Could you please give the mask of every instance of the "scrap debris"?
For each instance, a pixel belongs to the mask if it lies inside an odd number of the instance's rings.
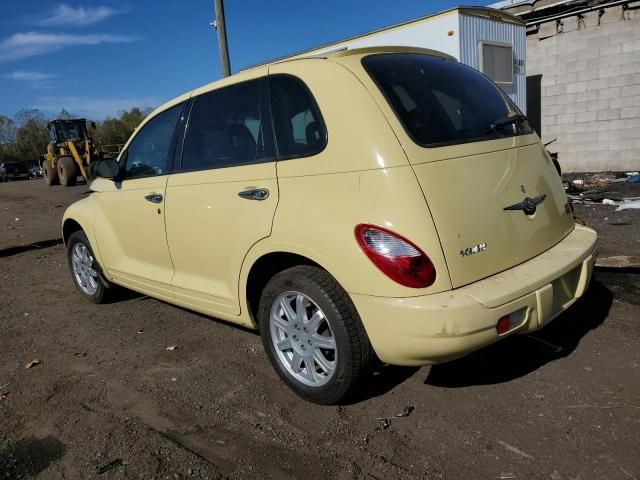
[[[566,179],[563,183],[567,196],[573,204],[578,203],[589,205],[599,205],[618,206],[617,211],[640,208],[640,190],[636,184],[640,184],[640,175],[636,172],[617,173],[603,172],[592,174],[583,174],[584,178]]]
[[[380,422],[380,424],[374,429],[377,431],[381,431],[386,429],[390,427],[391,425],[390,419],[386,418],[382,418],[378,419]]]
[[[415,407],[411,405],[407,405],[403,410],[403,411],[397,414],[396,413],[396,417],[407,417],[412,413],[415,408]]]
[[[533,456],[503,441],[499,440],[498,439],[498,443],[504,447],[506,449],[512,452],[530,460],[534,460]]]
[[[35,366],[40,364],[42,362],[38,359],[34,359],[25,365],[24,369],[29,369]]]
[[[8,383],[1,386],[0,387],[0,401],[6,400],[9,393],[8,391],[4,391],[4,389],[11,383]]]
[[[103,474],[112,469],[118,466],[123,465],[123,460],[121,459],[116,459],[106,464],[97,468],[97,474],[99,475]]]
[[[385,430],[391,426],[391,421],[393,417],[389,418],[385,417],[377,418],[380,423],[374,430],[379,431]],[[410,416],[415,409],[414,405],[408,405],[400,412],[395,414],[395,418],[401,418]]]
[[[622,203],[615,211],[620,211],[630,209],[640,209],[640,200],[637,199],[633,200],[628,200],[628,199]]]
[[[170,345],[166,347],[166,350],[169,351],[173,351],[177,349],[178,348],[177,345]]]

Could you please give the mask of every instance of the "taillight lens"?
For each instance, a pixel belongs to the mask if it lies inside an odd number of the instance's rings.
[[[436,271],[434,265],[424,252],[411,242],[397,234],[381,227],[365,224],[361,224],[355,227],[355,236],[361,248],[371,261],[386,275],[393,280],[402,285],[413,288],[424,288],[434,284],[436,277]]]

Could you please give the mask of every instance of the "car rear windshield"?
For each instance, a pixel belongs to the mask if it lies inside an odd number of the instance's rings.
[[[433,147],[495,139],[532,133],[532,129],[525,118],[505,93],[482,74],[471,68],[455,61],[429,55],[409,53],[373,54],[362,59],[363,66],[380,89],[409,135],[418,144],[425,147]]]

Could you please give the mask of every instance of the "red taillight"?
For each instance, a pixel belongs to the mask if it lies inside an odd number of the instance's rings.
[[[355,236],[361,248],[371,261],[387,276],[398,283],[411,288],[424,288],[434,284],[436,277],[436,270],[430,259],[414,244],[397,234],[381,227],[365,224],[361,224],[355,227]]]
[[[496,325],[496,330],[499,335],[501,335],[505,333],[510,330],[511,326],[511,322],[510,317],[509,315],[505,315],[499,319]]]

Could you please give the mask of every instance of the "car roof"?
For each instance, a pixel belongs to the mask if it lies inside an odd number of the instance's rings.
[[[154,109],[140,125],[138,128],[144,125],[147,121],[164,111],[190,98],[213,90],[219,87],[235,84],[261,76],[267,73],[267,69],[271,65],[312,60],[329,60],[348,56],[381,54],[386,53],[411,53],[435,56],[448,59],[454,61],[458,61],[453,57],[443,52],[424,48],[404,46],[377,46],[372,47],[349,49],[339,49],[318,54],[293,58],[288,57],[249,67],[229,76],[204,85],[178,96]]]

